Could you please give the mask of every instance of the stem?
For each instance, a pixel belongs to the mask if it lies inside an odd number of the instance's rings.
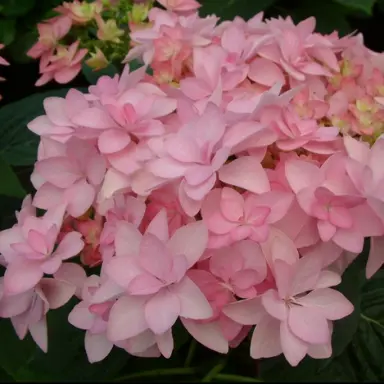
[[[363,314],[360,314],[361,318],[367,321],[368,322],[369,322],[376,325],[381,328],[384,329],[384,325],[382,324],[378,321],[374,319],[370,318]]]
[[[196,340],[192,339],[190,344],[187,356],[185,362],[184,367],[188,367],[190,366],[196,350],[197,344]]]
[[[222,362],[218,364],[209,371],[207,375],[203,378],[201,382],[211,382],[224,368],[226,364],[226,361],[222,361]]]
[[[161,376],[168,376],[185,375],[189,375],[193,374],[197,372],[197,368],[171,368],[169,369],[160,369],[152,370],[141,372],[134,373],[129,375],[122,376],[118,378],[113,380],[113,381],[118,382],[127,381],[140,378],[152,377]]]
[[[219,381],[238,382],[245,382],[243,383],[250,382],[248,383],[255,382],[253,383],[260,382],[264,382],[260,379],[249,377],[236,375],[230,374],[217,374],[215,377],[215,379]]]

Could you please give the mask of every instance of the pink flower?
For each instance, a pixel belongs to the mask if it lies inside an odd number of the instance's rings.
[[[211,308],[205,297],[194,283],[186,275],[187,270],[196,263],[205,249],[208,237],[207,230],[202,222],[192,223],[178,229],[169,240],[165,211],[161,211],[153,220],[143,236],[132,224],[127,223],[119,228],[115,238],[116,256],[106,264],[105,271],[110,280],[95,293],[94,302],[101,302],[125,292],[112,308],[110,315],[107,332],[110,340],[115,341],[125,340],[149,329],[157,335],[163,335],[168,338],[171,328],[179,316],[191,319],[204,319],[212,316]]]
[[[251,194],[242,195],[233,189],[225,187],[222,189],[215,189],[208,195],[203,204],[202,209],[202,214],[203,220],[212,234],[210,237],[210,247],[218,247],[228,245],[237,241],[249,238],[257,242],[263,242],[267,240],[269,233],[269,225],[278,221],[287,213],[294,196],[290,193],[275,191],[266,192],[259,195]]]
[[[0,251],[5,260],[7,268],[4,277],[4,293],[11,295],[16,295],[27,291],[33,288],[43,278],[44,274],[55,274],[60,267],[63,260],[76,256],[82,249],[84,244],[80,233],[73,231],[65,235],[56,248],[58,235],[63,221],[65,206],[58,206],[57,208],[47,211],[43,217],[29,216],[11,228],[0,232]]]
[[[59,83],[64,84],[69,82],[77,76],[81,70],[81,62],[88,52],[87,48],[78,50],[80,41],[76,41],[68,47],[60,46],[57,47],[56,54],[52,54],[47,58],[47,62],[40,66],[40,70],[41,76],[36,83],[36,86],[41,86],[53,79]]]
[[[27,55],[35,59],[44,56],[44,60],[52,54],[53,50],[57,45],[60,40],[67,35],[70,30],[72,26],[72,21],[70,17],[64,16],[59,16],[50,19],[42,23],[39,23],[37,26],[39,34],[39,39],[37,43],[33,45],[27,53]]]
[[[18,337],[22,340],[30,332],[33,339],[40,348],[46,353],[48,349],[48,335],[46,315],[49,310],[56,309],[66,304],[75,293],[77,287],[67,281],[56,278],[43,278],[36,286],[25,291],[11,295],[3,294],[0,299],[0,317],[5,318],[10,318],[13,326]],[[73,270],[82,269],[77,264],[70,264]],[[5,277],[4,278],[0,283],[3,290]]]
[[[78,328],[86,330],[85,337],[85,348],[89,362],[94,363],[102,360],[109,355],[113,347],[113,343],[109,341],[106,334],[109,315],[111,309],[116,300],[107,301],[102,303],[96,304],[91,303],[94,294],[101,284],[102,278],[96,275],[91,275],[86,280],[82,289],[81,301],[73,308],[68,317],[69,323]]]
[[[69,214],[74,217],[80,216],[84,213],[92,206],[101,183],[105,175],[106,165],[105,159],[98,153],[95,147],[90,144],[75,138],[71,138],[66,144],[64,153],[58,156],[53,156],[38,161],[35,166],[34,176],[35,180],[34,184],[37,189],[37,192],[34,198],[34,204],[38,207],[44,209],[50,208],[62,203],[65,203]]]
[[[67,16],[72,20],[74,24],[85,24],[94,19],[96,15],[100,13],[103,7],[101,2],[96,1],[92,3],[89,3],[85,1],[80,1],[76,0],[72,2],[63,2],[63,4],[55,8],[55,11],[63,15]]]
[[[321,259],[305,257],[290,265],[282,260],[277,260],[273,263],[277,289],[267,290],[262,296],[232,304],[224,309],[224,313],[234,320],[242,324],[257,324],[251,343],[251,357],[255,358],[270,357],[283,353],[290,364],[295,367],[304,357],[307,353],[314,358],[329,358],[332,352],[331,346],[332,320],[337,320],[349,315],[353,310],[352,304],[339,292],[328,287],[339,284],[340,280],[337,274],[321,270]]]

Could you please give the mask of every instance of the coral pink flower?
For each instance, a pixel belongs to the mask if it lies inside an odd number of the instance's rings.
[[[47,21],[39,24],[37,26],[39,34],[39,39],[37,43],[33,46],[30,49],[27,53],[27,55],[35,59],[36,59],[46,54],[50,56],[60,40],[67,35],[70,30],[72,25],[72,19],[66,16],[58,16]]]
[[[349,315],[353,310],[353,305],[339,292],[328,287],[338,284],[340,280],[336,274],[331,274],[321,270],[321,259],[305,257],[290,265],[282,260],[275,260],[274,265],[274,272],[277,288],[267,291],[261,296],[231,304],[223,310],[226,315],[239,323],[249,325],[257,323],[251,342],[251,358],[271,357],[283,353],[290,364],[295,367],[304,357],[307,353],[316,358],[328,358],[331,354],[331,335],[332,329],[330,321],[337,320]]]
[[[49,310],[56,309],[66,304],[71,298],[75,294],[76,286],[66,281],[54,278],[43,278],[36,286],[18,294],[8,295],[3,293],[0,299],[0,317],[5,318],[10,318],[13,326],[17,335],[20,339],[24,339],[29,330],[33,339],[40,348],[46,353],[48,349],[48,332],[47,328],[46,315]],[[77,264],[70,264],[75,269],[82,269]],[[4,289],[4,280],[2,279],[0,286]]]
[[[0,232],[0,251],[6,261],[7,269],[4,276],[4,293],[13,295],[25,292],[32,288],[43,278],[44,274],[54,274],[60,268],[62,261],[75,256],[82,250],[84,244],[80,233],[73,231],[65,235],[55,249],[56,241],[63,219],[65,206],[58,206],[57,208],[47,211],[43,217],[29,216],[11,228]]]
[[[59,83],[64,84],[69,82],[79,74],[81,70],[81,62],[88,52],[88,49],[78,49],[80,41],[77,41],[68,47],[58,46],[55,54],[50,55],[46,64],[40,66],[40,70],[41,76],[36,83],[36,86],[41,86],[53,79]]]
[[[70,18],[74,24],[85,24],[94,19],[96,15],[100,13],[103,7],[101,2],[96,1],[92,3],[90,3],[83,1],[74,0],[73,2],[63,2],[63,4],[55,8],[55,11]]]

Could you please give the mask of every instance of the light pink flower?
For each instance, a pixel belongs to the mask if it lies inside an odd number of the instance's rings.
[[[196,10],[201,7],[201,4],[195,0],[158,0],[156,1],[167,9],[174,12],[178,12],[182,13],[195,11]]]
[[[307,353],[314,358],[329,358],[332,352],[331,341],[332,326],[330,322],[348,316],[353,310],[353,305],[339,292],[328,287],[339,284],[340,279],[337,274],[321,270],[321,258],[305,257],[293,264],[289,264],[281,260],[277,260],[273,263],[277,289],[267,290],[262,296],[232,304],[224,309],[225,314],[239,323],[249,325],[257,323],[251,342],[251,358],[271,357],[283,353],[290,364],[295,367],[304,357]]]
[[[263,242],[267,240],[269,233],[269,226],[275,222],[279,221],[287,212],[294,198],[293,194],[285,192],[275,191],[266,192],[258,195],[250,194],[242,195],[233,189],[226,187],[222,189],[213,189],[204,201],[202,208],[202,214],[203,220],[212,234],[210,237],[210,247],[218,247],[228,245],[237,241],[249,238],[257,242]]]
[[[10,295],[3,293],[0,298],[0,317],[5,318],[10,318],[13,326],[18,337],[23,340],[29,331],[36,344],[45,352],[48,352],[48,335],[46,314],[49,310],[56,309],[66,304],[75,293],[77,287],[67,281],[56,278],[43,278],[36,286],[18,294]],[[75,264],[71,264],[72,269],[77,270],[82,268]],[[4,279],[2,278],[0,284],[2,292],[4,288]]]
[[[153,220],[143,236],[132,224],[127,223],[118,229],[115,240],[116,256],[106,264],[105,271],[110,280],[95,293],[94,302],[101,302],[125,292],[127,293],[117,300],[111,311],[107,330],[109,339],[113,341],[121,341],[135,336],[148,329],[152,330],[156,335],[162,335],[170,331],[173,325],[179,316],[191,319],[202,319],[212,317],[212,311],[209,304],[204,296],[198,288],[186,275],[187,270],[197,262],[205,249],[208,237],[207,230],[202,222],[192,223],[178,229],[169,240],[165,211],[161,211]]]
[[[58,235],[62,224],[65,210],[65,206],[61,205],[54,209],[47,211],[43,217],[30,216],[25,218],[20,222],[11,228],[0,232],[0,252],[5,260],[7,268],[4,277],[4,290],[5,294],[14,295],[22,293],[32,289],[43,278],[44,274],[53,274],[57,272],[64,260],[71,258],[79,254],[82,249],[84,244],[80,233],[73,231],[65,235],[56,248]]]

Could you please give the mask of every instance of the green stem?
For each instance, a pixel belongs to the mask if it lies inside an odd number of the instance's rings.
[[[217,374],[215,377],[216,380],[219,381],[238,382],[242,382],[246,383],[248,382],[250,383],[255,382],[253,383],[260,382],[264,382],[260,379],[249,377],[236,375],[230,374]]]
[[[226,364],[226,362],[225,360],[218,364],[209,371],[207,375],[203,378],[201,382],[211,382],[224,368]]]
[[[190,366],[196,350],[197,344],[197,343],[195,339],[192,339],[190,344],[188,352],[184,365],[184,367],[188,367]]]
[[[367,321],[368,322],[372,323],[383,329],[384,329],[384,325],[379,322],[376,320],[368,317],[363,314],[360,314],[361,318]]]
[[[118,382],[133,380],[133,379],[146,378],[160,376],[168,376],[185,375],[189,375],[193,374],[197,372],[197,368],[172,368],[168,369],[160,369],[152,370],[141,372],[134,373],[129,375],[122,376],[113,380],[113,381]]]

